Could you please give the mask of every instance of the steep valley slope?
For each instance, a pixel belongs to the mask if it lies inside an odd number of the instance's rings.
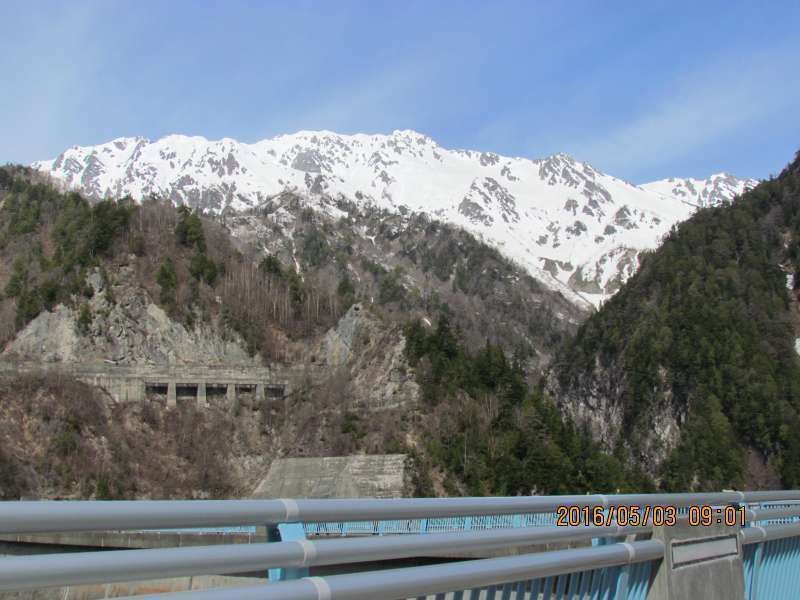
[[[556,357],[547,380],[547,389],[569,416],[589,429],[602,444],[657,474],[667,489],[707,489],[735,485],[799,485],[800,475],[800,365],[796,349],[800,331],[798,300],[800,261],[800,154],[778,177],[762,183],[730,205],[704,209],[672,230],[659,249],[645,256],[638,272],[598,313],[590,317]]]

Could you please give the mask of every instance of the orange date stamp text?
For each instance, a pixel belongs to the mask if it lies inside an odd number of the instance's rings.
[[[744,506],[728,505],[721,506],[699,505],[692,505],[678,508],[672,505],[626,505],[622,504],[605,507],[568,505],[558,506],[556,510],[556,526],[565,527],[587,526],[604,527],[618,526],[623,527],[639,527],[646,526],[669,527],[674,526],[679,519],[685,519],[690,526],[711,526],[715,525],[736,526],[745,526],[746,510]]]

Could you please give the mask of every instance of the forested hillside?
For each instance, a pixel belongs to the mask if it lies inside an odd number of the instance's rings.
[[[330,326],[343,312],[334,289],[321,292],[312,280],[303,281],[296,273],[264,263],[236,247],[228,232],[220,224],[185,209],[154,199],[138,204],[127,198],[90,203],[77,192],[62,193],[30,171],[20,168],[0,168],[0,256],[4,267],[0,268],[0,345],[10,340],[17,332],[43,311],[50,311],[60,304],[78,311],[81,333],[87,334],[94,318],[88,302],[94,292],[86,277],[95,271],[101,275],[110,306],[117,303],[112,290],[122,268],[129,267],[131,283],[142,288],[174,319],[191,328],[196,321],[210,322],[242,334],[251,353],[261,353],[265,359],[279,358],[286,347],[277,338],[306,336]]]
[[[518,357],[508,357],[501,347],[488,341],[479,351],[471,352],[461,343],[443,314],[433,330],[416,321],[406,327],[406,352],[421,388],[422,408],[425,418],[421,424],[424,455],[444,474],[443,488],[450,495],[512,495],[595,492],[646,491],[652,488],[652,480],[639,469],[627,467],[623,461],[603,450],[589,435],[560,414],[557,406],[541,390],[528,386]]]
[[[4,344],[37,315],[62,304],[80,311],[83,324],[90,325],[93,316],[84,305],[91,294],[85,277],[97,269],[105,282],[113,283],[121,268],[131,267],[133,278],[172,318],[190,328],[197,322],[213,323],[242,335],[249,351],[265,360],[286,360],[292,340],[308,339],[330,328],[354,301],[364,301],[380,309],[389,320],[404,321],[409,314],[423,315],[447,311],[473,346],[481,344],[489,328],[507,351],[518,350],[535,368],[547,364],[552,349],[573,330],[584,314],[557,293],[547,289],[495,251],[462,230],[413,214],[403,216],[340,202],[335,211],[346,216],[335,218],[309,208],[298,198],[287,193],[246,214],[216,219],[153,197],[137,204],[128,198],[91,203],[76,192],[61,193],[28,168],[0,168],[0,195],[4,197],[0,218],[0,289],[0,344]]]
[[[656,472],[665,490],[710,489],[768,483],[777,476],[785,487],[800,485],[800,362],[794,347],[800,321],[797,300],[800,285],[800,155],[777,177],[763,183],[734,202],[701,211],[671,231],[659,249],[645,256],[638,272],[616,296],[586,322],[557,358],[548,388],[568,413],[587,425],[607,446]]]
[[[0,497],[28,494],[56,497],[198,496],[242,493],[274,456],[407,452],[414,457],[417,493],[506,493],[565,490],[614,489],[627,481],[618,463],[562,422],[554,406],[530,391],[525,379],[547,365],[553,349],[574,330],[583,313],[468,233],[417,214],[399,215],[340,203],[338,219],[309,209],[298,198],[287,194],[247,213],[215,218],[154,198],[137,203],[128,198],[90,202],[76,192],[61,192],[38,173],[20,167],[0,168],[0,336],[4,361],[153,363],[178,362],[315,364],[331,381],[309,390],[303,382],[281,407],[255,404],[238,408],[233,416],[218,406],[204,416],[185,406],[172,409],[154,404],[111,406],[101,392],[86,395],[86,386],[71,380],[6,377],[0,467],[25,479],[0,481]],[[196,436],[187,436],[187,422],[221,428],[210,466],[163,487],[141,466],[158,460],[139,445],[144,431],[160,437],[161,466],[194,459]],[[457,352],[432,372],[427,367],[441,342]],[[132,452],[104,448],[107,436],[124,437]],[[492,407],[475,430],[468,421],[485,401]],[[461,442],[467,435],[469,467],[459,462]],[[488,477],[490,460],[504,464],[496,477]],[[478,380],[459,376],[474,369],[486,371]],[[21,431],[10,425],[22,417],[29,426]],[[557,469],[571,469],[569,479],[559,480]],[[404,356],[404,327],[412,342]],[[40,436],[42,444],[25,443],[29,436]],[[584,474],[583,455],[594,460]],[[414,379],[425,387],[422,402]],[[354,302],[367,309],[347,312]],[[79,474],[87,462],[97,467]]]

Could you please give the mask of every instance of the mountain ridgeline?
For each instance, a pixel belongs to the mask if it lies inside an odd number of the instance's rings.
[[[644,255],[638,272],[600,311],[589,318],[555,358],[547,388],[569,415],[592,430],[608,447],[657,474],[663,488],[670,490],[717,489],[733,485],[800,485],[800,362],[794,345],[800,331],[798,295],[800,288],[800,155],[778,176],[757,186],[732,203],[705,209],[672,229],[658,250]]]
[[[542,284],[562,293],[577,305],[599,304],[618,289],[622,282],[635,271],[638,251],[655,248],[672,224],[689,217],[698,207],[709,206],[731,198],[758,183],[720,172],[705,179],[668,179],[635,186],[562,153],[534,160],[479,151],[446,149],[421,133],[400,130],[387,135],[342,135],[327,131],[304,131],[247,144],[228,138],[218,140],[174,135],[151,141],[144,138],[119,138],[97,146],[69,148],[53,160],[35,162],[34,167],[94,200],[129,195],[138,199],[152,194],[214,215],[253,209],[285,192],[303,196],[313,208],[341,216],[327,199],[344,199],[360,208],[373,206],[398,215],[408,210],[466,229],[522,266]]]

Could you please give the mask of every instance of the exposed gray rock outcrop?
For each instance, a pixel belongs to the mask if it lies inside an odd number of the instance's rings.
[[[79,310],[60,304],[52,311],[43,312],[30,322],[5,349],[4,354],[17,356],[24,359],[51,362],[95,362],[108,361],[123,365],[152,364],[246,364],[256,362],[246,352],[242,343],[228,332],[224,338],[212,324],[202,323],[190,328],[171,319],[162,308],[153,303],[147,292],[133,283],[132,267],[126,266],[117,271],[113,282],[105,281],[98,270],[91,271],[86,280],[93,287],[94,295],[87,301],[92,321],[81,331],[78,324]]]
[[[323,362],[332,370],[344,368],[350,372],[353,397],[356,403],[368,408],[377,409],[413,405],[418,401],[419,390],[404,355],[405,341],[399,326],[387,326],[376,318],[362,304],[355,304],[321,340],[319,353]]]

